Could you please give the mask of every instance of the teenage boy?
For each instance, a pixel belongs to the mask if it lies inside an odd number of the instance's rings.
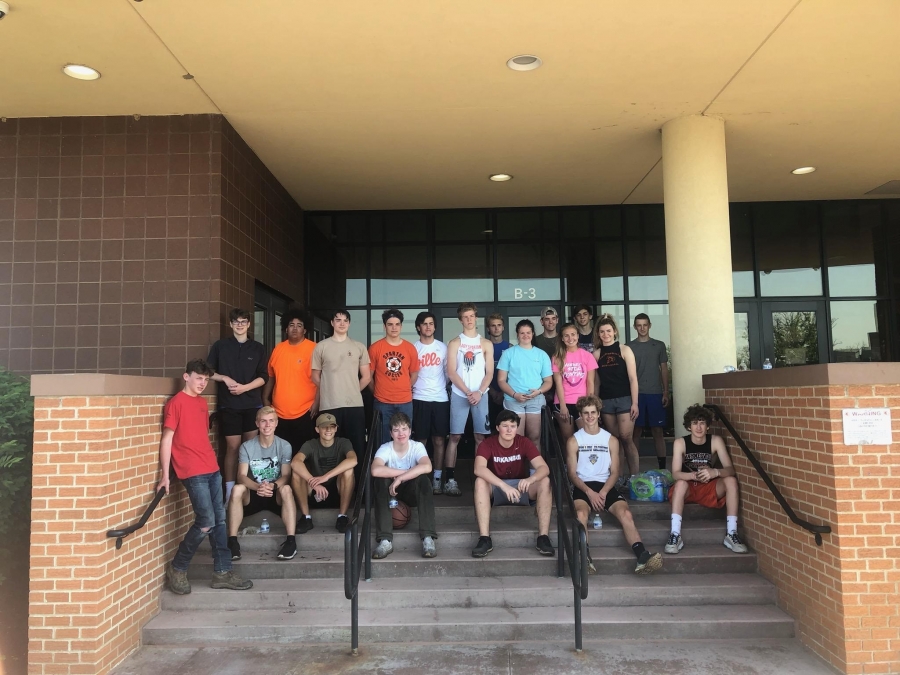
[[[275,346],[269,360],[268,367],[269,379],[263,391],[263,401],[265,405],[274,407],[278,416],[278,436],[290,444],[292,452],[296,453],[304,443],[314,437],[313,420],[318,408],[318,388],[312,377],[312,356],[316,343],[306,338],[306,328],[309,324],[308,314],[300,308],[290,306],[281,319],[281,327],[287,338]]]
[[[688,408],[683,417],[683,425],[690,432],[689,436],[676,439],[673,445],[673,464],[672,473],[676,481],[669,491],[669,499],[672,507],[671,532],[665,548],[665,553],[676,554],[683,548],[684,543],[681,534],[682,516],[685,503],[696,503],[711,508],[726,506],[726,535],[723,544],[735,553],[747,553],[747,547],[740,539],[737,528],[739,501],[739,489],[734,468],[722,437],[707,434],[712,420],[712,413],[700,404],[694,404]],[[719,468],[712,468],[713,459],[718,459]]]
[[[315,430],[319,437],[305,443],[291,462],[292,488],[300,508],[301,516],[296,527],[301,535],[314,527],[309,508],[309,498],[312,494],[321,507],[333,506],[337,502],[339,513],[334,528],[341,533],[346,531],[349,521],[347,514],[355,485],[354,470],[358,462],[357,455],[348,439],[336,437],[338,427],[334,416],[325,412],[317,417]]]
[[[487,317],[487,330],[489,339],[493,346],[493,353],[494,363],[498,364],[503,352],[511,346],[510,342],[503,340],[504,319],[501,313],[493,313]],[[489,424],[492,434],[496,433],[495,421],[497,416],[503,408],[503,393],[500,389],[497,379],[497,373],[495,368],[488,394]]]
[[[587,305],[582,304],[576,307],[574,313],[573,317],[575,325],[578,331],[578,347],[593,353],[594,349],[593,338],[592,309]]]
[[[633,437],[635,445],[639,444],[644,427],[649,427],[653,436],[659,469],[666,469],[666,449],[663,431],[666,421],[666,408],[668,404],[668,359],[665,343],[649,337],[651,323],[648,314],[640,313],[635,316],[634,327],[638,337],[628,344],[634,355],[638,385],[638,416],[634,425]]]
[[[225,511],[222,492],[222,480],[215,453],[209,440],[209,417],[207,401],[200,396],[207,386],[213,371],[205,361],[198,359],[187,363],[183,377],[186,386],[165,405],[163,427],[159,449],[161,476],[156,490],[164,489],[168,495],[170,484],[170,465],[183,484],[191,502],[195,519],[178,548],[173,560],[165,566],[165,574],[168,587],[175,594],[183,595],[192,592],[187,576],[187,569],[200,543],[209,535],[213,553],[214,567],[211,586],[217,589],[247,590],[253,586],[252,581],[242,579],[232,568],[231,554],[227,545]]]
[[[485,437],[490,434],[490,424],[487,392],[494,374],[493,344],[477,332],[477,306],[473,303],[462,303],[458,308],[457,313],[464,332],[451,340],[448,346],[447,373],[452,384],[451,393],[450,437],[445,460],[445,472],[446,484],[443,491],[446,495],[459,496],[461,492],[454,477],[457,449],[471,413],[476,450]]]
[[[267,384],[268,376],[266,369],[266,350],[262,344],[248,338],[251,321],[250,312],[235,307],[229,314],[229,323],[233,336],[215,342],[209,351],[207,362],[214,372],[211,379],[217,382],[217,395],[219,428],[225,439],[226,449],[223,465],[223,472],[226,483],[225,500],[227,504],[235,483],[238,460],[238,450],[241,443],[252,438],[257,434],[256,417],[257,410],[263,406],[260,388]]]
[[[573,486],[573,498],[577,518],[586,529],[591,511],[599,513],[605,511],[615,516],[622,526],[624,536],[637,559],[635,574],[648,574],[662,568],[662,556],[658,553],[652,554],[646,550],[642,542],[626,500],[616,489],[619,467],[618,440],[599,426],[601,403],[597,396],[590,394],[579,399],[576,405],[583,425],[567,443],[567,464],[569,479]],[[596,571],[588,553],[590,573]]]
[[[371,376],[368,351],[363,344],[349,337],[350,315],[346,308],[333,312],[331,323],[334,332],[332,336],[315,345],[312,358],[312,380],[319,389],[319,411],[334,416],[342,436],[350,440],[354,450],[359,454],[365,451],[366,418],[361,392],[368,386]]]
[[[429,476],[432,470],[432,464],[422,443],[410,440],[411,422],[404,413],[395,413],[390,420],[392,441],[385,443],[377,450],[371,466],[371,473],[374,479],[375,499],[376,539],[380,542],[372,554],[373,559],[382,559],[392,552],[393,522],[389,501],[393,497],[418,510],[419,535],[422,540],[422,558],[432,558],[436,556],[435,538],[437,538],[432,490],[432,485]]]
[[[431,437],[433,448],[433,462],[434,470],[432,484],[434,494],[442,494],[441,479],[446,437],[449,433],[450,404],[447,392],[446,362],[447,358],[447,346],[434,338],[436,326],[435,314],[429,312],[420,312],[416,318],[415,323],[419,339],[414,346],[418,354],[419,366],[418,376],[413,385],[413,436],[423,444]]]
[[[402,412],[414,420],[413,403],[413,387],[418,376],[419,366],[418,354],[415,347],[400,336],[405,315],[398,309],[392,308],[382,312],[382,319],[385,331],[385,337],[373,343],[368,350],[372,375],[369,385],[374,394],[374,409],[381,412],[382,443],[390,437],[389,420],[394,413]]]
[[[557,342],[557,336],[558,314],[554,308],[548,306],[541,311],[540,318],[540,322],[543,328],[542,334],[537,336],[533,339],[533,345],[546,353],[551,360],[555,357]]]
[[[535,506],[538,522],[538,535],[535,548],[541,555],[554,556],[554,549],[549,538],[549,531],[552,503],[548,466],[533,443],[527,438],[516,433],[521,420],[515,412],[504,410],[497,415],[496,426],[499,435],[487,438],[478,447],[474,464],[475,486],[475,508],[480,537],[472,552],[472,557],[485,557],[493,549],[490,534],[490,518],[492,506]]]
[[[257,436],[243,443],[240,447],[237,481],[228,504],[228,544],[232,560],[240,560],[241,551],[237,536],[239,528],[244,517],[264,510],[280,516],[287,530],[287,537],[277,556],[280,560],[289,560],[296,556],[297,550],[295,537],[296,507],[291,490],[291,446],[284,440],[274,435],[279,422],[275,409],[266,405],[257,412],[256,421],[259,431]]]

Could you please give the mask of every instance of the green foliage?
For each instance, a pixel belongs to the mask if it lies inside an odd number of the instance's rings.
[[[815,312],[778,312],[773,314],[774,347],[776,363],[780,365],[801,365],[818,363],[818,333]]]
[[[29,532],[33,430],[33,400],[30,395],[28,381],[5,370],[0,369],[0,540],[11,542],[21,542]],[[5,546],[0,549],[0,582],[3,582],[3,572],[10,562],[7,557],[10,547]]]

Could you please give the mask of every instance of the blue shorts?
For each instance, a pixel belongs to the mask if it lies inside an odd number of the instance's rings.
[[[638,416],[635,422],[635,427],[664,427],[666,422],[666,410],[662,403],[662,394],[639,394],[638,399]]]

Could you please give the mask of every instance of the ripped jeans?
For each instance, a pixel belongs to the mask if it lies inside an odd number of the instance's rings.
[[[182,480],[191,502],[195,515],[194,522],[179,545],[172,564],[175,570],[186,571],[197,549],[205,537],[209,536],[215,572],[225,572],[232,569],[231,553],[227,545],[225,508],[223,503],[222,480],[220,472],[211,473],[194,476]]]

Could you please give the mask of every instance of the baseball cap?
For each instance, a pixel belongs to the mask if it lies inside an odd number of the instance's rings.
[[[332,414],[327,413],[323,413],[318,416],[316,420],[316,427],[323,428],[329,426],[337,426],[336,419]]]
[[[548,316],[558,316],[557,311],[552,306],[547,306],[541,311],[540,316],[542,319]]]

